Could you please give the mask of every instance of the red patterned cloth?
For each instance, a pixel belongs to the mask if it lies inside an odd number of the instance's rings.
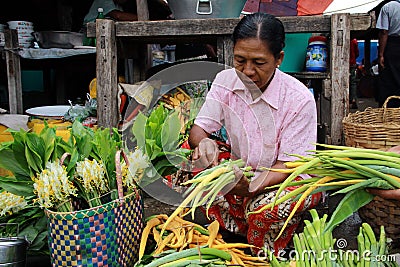
[[[277,255],[279,251],[287,247],[293,236],[300,222],[302,213],[307,210],[314,208],[319,202],[321,198],[321,192],[308,197],[302,202],[297,211],[295,216],[291,219],[284,233],[274,242],[282,227],[296,203],[290,200],[284,202],[276,206],[272,209],[267,209],[260,213],[246,216],[249,211],[255,211],[272,202],[275,197],[276,191],[264,192],[252,198],[244,198],[229,194],[226,195],[221,199],[215,202],[208,211],[210,220],[218,220],[222,228],[236,234],[242,235],[247,237],[248,243],[256,246],[260,248],[266,248],[272,251]],[[281,196],[290,192],[299,186],[293,186],[285,189]],[[258,251],[253,250],[256,255]],[[297,180],[302,179],[298,176]]]

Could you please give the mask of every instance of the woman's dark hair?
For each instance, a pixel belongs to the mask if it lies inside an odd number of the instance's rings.
[[[285,34],[284,27],[281,21],[274,16],[270,14],[262,13],[254,13],[245,16],[241,19],[234,29],[234,31],[232,36],[234,44],[240,39],[257,38],[266,42],[274,56],[277,58],[285,45]]]

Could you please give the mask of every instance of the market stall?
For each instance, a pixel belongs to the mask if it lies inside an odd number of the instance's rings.
[[[399,239],[398,232],[392,232],[395,219],[387,226],[364,223],[357,230],[356,250],[347,250],[346,239],[335,240],[332,231],[349,216],[372,201],[374,196],[364,189],[370,188],[393,189],[400,188],[399,153],[347,146],[320,144],[313,154],[285,162],[283,170],[262,165],[260,170],[288,174],[286,180],[265,189],[269,192],[276,192],[275,198],[261,208],[246,212],[246,216],[262,213],[274,208],[288,200],[293,201],[293,209],[287,212],[287,220],[282,228],[276,229],[279,236],[284,235],[290,219],[303,204],[306,198],[327,191],[345,196],[331,214],[323,214],[324,210],[311,209],[303,221],[304,225],[293,235],[293,243],[285,253],[244,241],[231,242],[218,221],[208,216],[212,204],[223,198],[235,182],[235,172],[239,169],[248,180],[257,172],[242,159],[231,159],[230,145],[223,142],[223,131],[211,136],[217,142],[220,156],[215,167],[197,169],[192,157],[193,151],[188,144],[188,135],[213,75],[232,63],[230,34],[239,19],[209,19],[205,20],[115,22],[102,19],[89,26],[89,36],[97,37],[97,91],[99,128],[87,128],[77,120],[67,128],[68,138],[61,138],[55,129],[44,123],[42,130],[35,132],[18,131],[10,142],[0,144],[0,166],[9,172],[0,178],[0,193],[3,198],[0,221],[7,224],[2,233],[12,238],[18,231],[30,245],[27,249],[32,253],[47,251],[53,266],[270,266],[365,266],[376,264],[396,266],[393,252]],[[324,16],[280,17],[288,32],[300,32],[327,33],[331,35],[330,69],[327,73],[300,72],[291,74],[299,78],[323,80],[323,96],[330,100],[328,116],[332,130],[324,140],[336,144],[344,143],[342,118],[346,116],[347,95],[345,90],[348,80],[347,63],[349,32],[369,29],[373,23],[370,15],[364,14],[351,15],[338,13]],[[218,39],[218,61],[227,65],[214,65],[210,62],[177,65],[168,72],[160,72],[151,79],[133,84],[119,83],[117,75],[117,41],[133,40],[138,43],[150,43],[155,40],[206,41]],[[145,193],[157,199],[174,191],[177,197],[170,204],[176,204],[170,214],[158,214],[145,218],[143,202]],[[132,91],[130,95],[133,107],[126,115],[130,119],[123,130],[116,128],[121,115],[120,90]],[[192,87],[185,82],[195,80],[199,76],[191,76],[201,68],[207,72],[201,72],[203,83]],[[207,225],[197,223],[196,213],[200,209],[209,220]],[[299,175],[313,176],[303,180],[296,179]],[[6,261],[26,261],[23,257]],[[395,203],[390,209],[398,211]],[[279,194],[291,187],[287,194]],[[180,73],[176,79],[171,73]],[[169,83],[163,83],[166,76]]]

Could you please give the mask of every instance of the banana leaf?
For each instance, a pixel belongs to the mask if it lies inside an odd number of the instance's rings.
[[[340,202],[331,216],[325,227],[324,232],[328,232],[332,231],[334,227],[335,227],[349,217],[360,208],[369,203],[374,197],[374,195],[368,192],[364,188],[360,188],[355,190],[348,192]]]

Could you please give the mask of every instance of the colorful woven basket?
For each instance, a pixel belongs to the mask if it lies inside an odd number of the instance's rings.
[[[123,196],[120,171],[117,171],[117,179],[119,198],[103,205],[88,209],[71,212],[55,212],[48,210],[44,210],[48,220],[48,239],[52,266],[86,266],[90,267],[105,266],[133,266],[137,259],[141,235],[144,226],[143,217],[143,202],[139,190],[138,190],[127,196]]]

